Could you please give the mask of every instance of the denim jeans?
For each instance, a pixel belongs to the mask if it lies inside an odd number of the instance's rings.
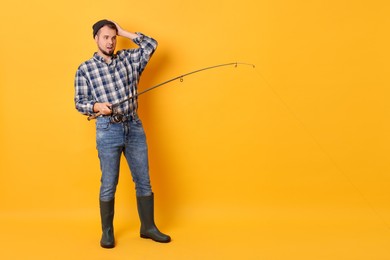
[[[96,139],[98,154],[100,161],[101,173],[100,200],[105,201],[112,200],[115,196],[116,188],[118,183],[121,155],[124,154],[130,169],[135,187],[137,196],[148,196],[152,194],[149,174],[148,153],[146,139],[142,123],[138,117],[122,123],[110,123],[110,117],[98,117],[96,123]]]

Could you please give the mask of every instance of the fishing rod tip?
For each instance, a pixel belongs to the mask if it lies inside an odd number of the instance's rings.
[[[249,63],[237,62],[232,63],[235,65],[236,68],[238,65],[245,65],[252,66],[252,68],[255,68],[255,64],[253,64]]]

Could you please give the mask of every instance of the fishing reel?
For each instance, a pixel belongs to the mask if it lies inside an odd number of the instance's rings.
[[[113,113],[110,117],[110,122],[113,123],[119,123],[126,122],[129,118],[130,117],[123,114],[117,113]]]

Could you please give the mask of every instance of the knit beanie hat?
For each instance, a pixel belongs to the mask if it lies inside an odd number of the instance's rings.
[[[116,29],[116,25],[112,22],[108,20],[104,19],[102,20],[101,20],[97,22],[92,26],[93,32],[93,37],[95,37],[98,32],[103,26],[108,25],[113,25]]]

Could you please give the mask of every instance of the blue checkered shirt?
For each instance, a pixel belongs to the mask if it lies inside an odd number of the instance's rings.
[[[93,114],[93,105],[97,102],[107,102],[115,104],[137,94],[138,83],[141,75],[152,55],[157,47],[157,41],[140,33],[136,33],[140,36],[136,38],[132,41],[140,47],[138,48],[118,51],[114,56],[110,64],[107,64],[104,59],[95,53],[93,57],[81,64],[77,70],[75,78],[75,100],[76,109],[81,113],[87,115]],[[127,102],[125,102],[116,108],[116,112],[124,114],[135,114],[138,108],[137,97]]]

